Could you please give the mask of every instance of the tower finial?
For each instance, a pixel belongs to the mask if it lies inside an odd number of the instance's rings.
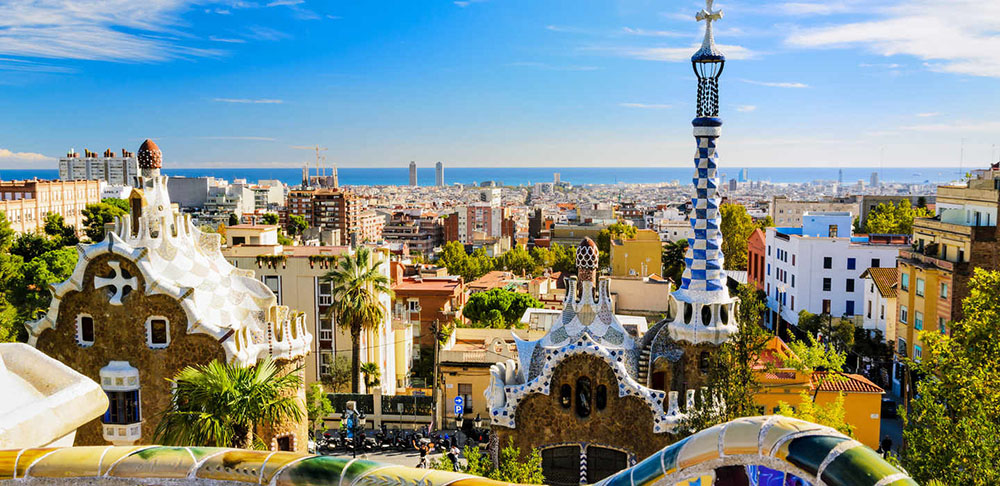
[[[714,21],[721,20],[723,16],[723,13],[721,9],[717,10],[712,10],[714,0],[706,0],[706,8],[699,11],[696,15],[696,21],[700,21],[704,20],[706,23],[706,27],[705,34],[701,50],[706,50],[712,52],[717,51],[714,42],[714,38],[712,24]]]

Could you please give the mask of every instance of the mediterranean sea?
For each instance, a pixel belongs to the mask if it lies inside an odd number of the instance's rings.
[[[492,180],[511,186],[553,181],[554,173],[560,173],[560,180],[574,185],[634,183],[652,184],[676,181],[689,185],[694,168],[676,167],[499,167],[493,168],[444,166],[445,184],[472,184]],[[748,169],[749,179],[781,183],[797,183],[817,181],[837,181],[841,169],[843,184],[856,184],[860,179],[868,186],[872,172],[878,172],[880,182],[915,183],[941,183],[959,179],[966,173],[955,168],[856,168],[816,167],[802,168],[754,167]],[[209,176],[227,180],[245,179],[252,183],[259,180],[277,179],[291,186],[301,184],[302,168],[179,168],[162,170],[164,174],[173,177],[202,177]],[[340,168],[338,172],[340,185],[364,185],[371,186],[408,184],[408,168],[404,166],[397,168]],[[0,169],[0,180],[53,179],[58,177],[57,169]],[[434,185],[434,167],[418,168],[418,183],[422,186]],[[724,182],[740,176],[741,167],[725,167],[719,171]]]

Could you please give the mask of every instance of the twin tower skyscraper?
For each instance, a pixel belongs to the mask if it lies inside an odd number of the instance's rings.
[[[435,166],[435,186],[440,187],[444,187],[444,172],[443,163],[439,161]],[[417,166],[415,161],[411,161],[409,165],[409,186],[418,186]]]

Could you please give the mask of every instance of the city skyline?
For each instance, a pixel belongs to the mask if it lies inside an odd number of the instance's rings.
[[[574,2],[473,1],[422,3],[392,2],[375,7],[292,0],[261,2],[163,0],[139,6],[123,1],[91,2],[84,8],[67,8],[68,0],[0,7],[6,29],[0,36],[0,105],[8,115],[0,124],[0,169],[52,165],[69,149],[116,150],[148,137],[169,148],[175,167],[301,167],[311,155],[292,146],[318,144],[329,147],[328,160],[342,167],[399,167],[414,159],[426,167],[441,159],[448,167],[535,166],[687,166],[691,156],[688,134],[680,128],[692,118],[690,83],[694,75],[674,64],[686,64],[701,37],[692,17],[704,5],[696,0],[667,5],[644,1]],[[992,31],[1000,22],[1000,7],[963,1],[939,7],[928,1],[905,0],[878,7],[849,0],[833,2],[717,2],[733,18],[716,33],[728,56],[742,61],[724,77],[721,111],[730,124],[722,159],[726,165],[751,167],[814,166],[957,167],[977,167],[997,158],[996,103],[990,96],[1000,64]],[[961,4],[976,10],[975,19],[962,14]]]

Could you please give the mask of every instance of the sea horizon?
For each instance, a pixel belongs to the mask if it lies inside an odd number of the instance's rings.
[[[507,186],[531,185],[538,183],[553,182],[555,173],[560,173],[560,181],[576,185],[638,184],[687,183],[693,175],[694,168],[680,167],[500,167],[494,168],[445,166],[444,171],[445,184],[477,184],[492,180]],[[866,186],[870,183],[872,173],[877,173],[880,183],[904,183],[913,184],[949,182],[961,178],[967,170],[950,167],[883,168],[837,167],[832,166],[801,168],[777,167],[748,167],[748,180],[776,183],[792,183],[843,180],[844,184],[856,184],[860,179]],[[162,174],[172,177],[213,177],[231,182],[242,178],[252,183],[262,180],[279,180],[292,187],[302,182],[302,169],[285,167],[259,168],[206,167],[202,168],[163,168]],[[381,168],[338,168],[340,186],[405,186],[409,184],[408,167],[385,167]],[[58,169],[0,169],[0,180],[58,179]],[[435,181],[435,168],[431,167],[418,168],[418,186],[433,186]],[[732,166],[720,169],[719,174],[723,182],[740,178],[743,167]],[[310,173],[315,175],[315,169],[310,168]]]

